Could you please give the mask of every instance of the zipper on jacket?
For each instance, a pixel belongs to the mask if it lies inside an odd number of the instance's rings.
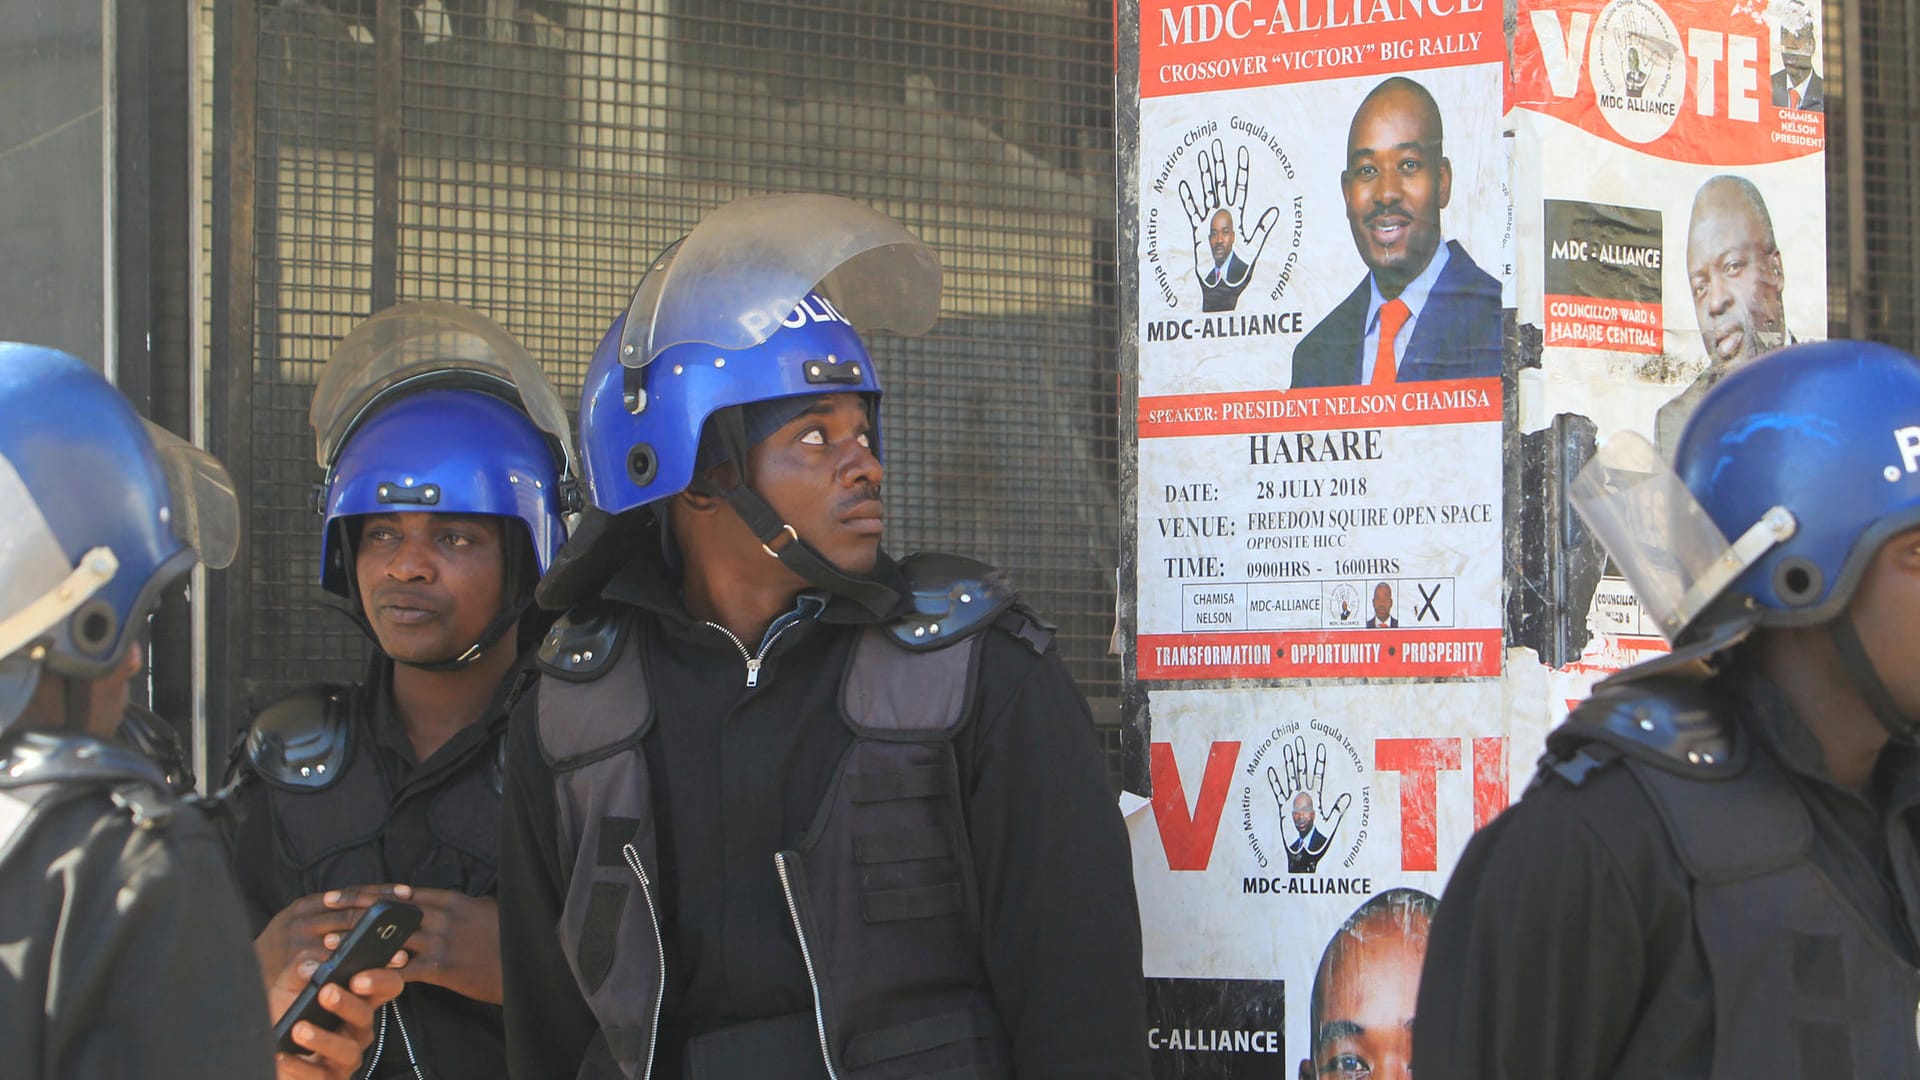
[[[407,1055],[407,1059],[416,1080],[426,1080],[424,1076],[402,1014],[399,1008],[399,1003],[397,999],[389,1004],[393,1011],[393,1018],[401,1038],[402,1043]]]
[[[383,1056],[389,1017],[394,1021],[407,1054],[407,1060],[417,1080],[424,1080],[415,1051],[396,1000],[383,1005],[378,1011],[378,1026],[370,1056],[357,1076],[364,1078],[373,1077]]]
[[[658,962],[658,976],[653,1005],[653,1021],[649,1031],[649,1045],[646,1063],[639,1080],[649,1080],[655,1057],[659,1022],[664,996],[667,973],[664,952],[664,945],[657,913],[651,893],[650,881],[633,844],[627,842],[621,849],[623,857],[638,880],[655,939]]]
[[[362,1069],[357,1075],[362,1078],[371,1078],[383,1055],[389,1011],[391,1002],[377,1010],[378,1023],[371,1055],[366,1061]]]
[[[704,625],[719,631],[735,645],[746,664],[746,688],[757,687],[761,667],[767,653],[780,636],[797,623],[810,616],[804,596],[801,603],[793,610],[785,613],[773,622],[764,636],[758,654],[749,651],[740,638],[724,626],[712,621],[705,621]]]
[[[830,1080],[840,1080],[831,1052],[824,1012],[824,1001],[810,947],[803,925],[797,897],[792,884],[787,860],[791,853],[782,851],[774,855],[775,866],[800,948],[815,1006],[816,1024],[823,1061]]]

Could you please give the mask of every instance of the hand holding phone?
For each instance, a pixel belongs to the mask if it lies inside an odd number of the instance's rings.
[[[276,1047],[281,1052],[301,1054],[304,1050],[292,1040],[291,1030],[299,1021],[305,1020],[327,1030],[334,1030],[340,1025],[340,1019],[319,1004],[319,991],[330,982],[344,986],[359,972],[385,966],[418,927],[422,919],[422,911],[412,904],[384,899],[368,908],[338,947],[314,971],[308,983],[274,1025],[273,1033]]]

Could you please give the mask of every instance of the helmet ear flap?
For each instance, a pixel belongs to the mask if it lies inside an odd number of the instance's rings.
[[[110,647],[118,630],[118,620],[112,605],[96,596],[76,610],[69,620],[69,631],[74,645],[81,651],[88,654],[100,654]]]
[[[1788,606],[1796,608],[1805,607],[1818,601],[1823,594],[1825,585],[1824,576],[1818,564],[1803,556],[1795,556],[1783,560],[1774,568],[1773,581],[1775,592]]]
[[[643,487],[652,483],[658,472],[659,466],[658,457],[649,443],[636,443],[629,449],[626,465],[628,477],[635,485]]]

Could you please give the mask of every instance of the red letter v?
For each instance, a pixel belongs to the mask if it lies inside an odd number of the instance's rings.
[[[1196,801],[1190,813],[1171,743],[1152,743],[1150,765],[1153,791],[1152,806],[1170,871],[1198,871],[1207,869],[1240,747],[1240,742],[1213,742]]]

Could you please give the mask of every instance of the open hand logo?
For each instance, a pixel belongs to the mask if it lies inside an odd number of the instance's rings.
[[[1291,744],[1282,746],[1282,768],[1266,767],[1266,777],[1281,819],[1290,874],[1314,874],[1321,859],[1330,847],[1352,801],[1350,793],[1340,793],[1329,809],[1325,796],[1327,753],[1325,743],[1317,743],[1310,762],[1304,739],[1296,734]]]
[[[1181,203],[1189,221],[1193,244],[1195,273],[1202,290],[1202,311],[1233,311],[1280,216],[1279,206],[1268,206],[1250,225],[1248,219],[1251,161],[1246,145],[1237,149],[1237,167],[1230,177],[1221,140],[1215,139],[1197,154],[1198,188],[1184,179],[1178,185]]]

